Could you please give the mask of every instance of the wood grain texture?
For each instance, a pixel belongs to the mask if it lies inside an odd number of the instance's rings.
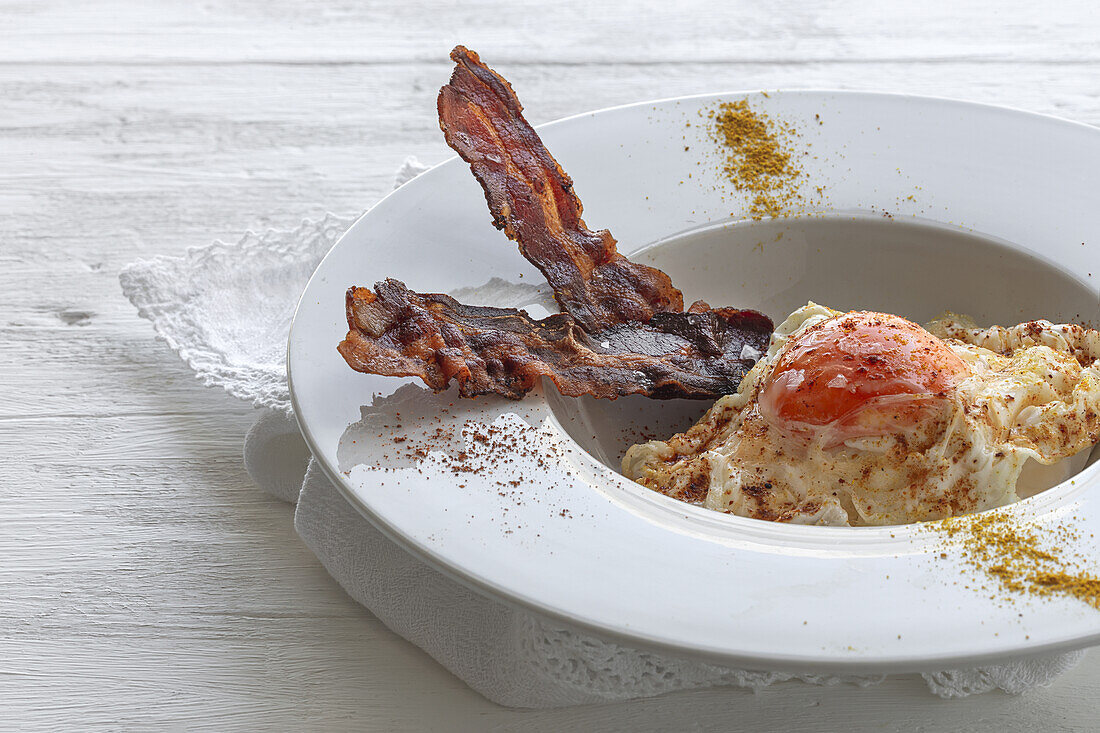
[[[591,4],[575,0],[551,4],[425,0],[396,4],[288,0],[175,3],[42,1],[0,3],[0,357],[0,729],[85,729],[652,730],[1095,730],[1100,655],[1094,654],[1053,687],[1016,697],[995,694],[949,703],[929,697],[918,678],[901,678],[870,690],[786,685],[760,693],[713,689],[617,705],[534,712],[504,710],[486,702],[347,598],[292,532],[292,509],[256,491],[240,464],[241,443],[253,411],[218,392],[201,387],[118,292],[117,269],[131,261],[325,213],[357,213],[389,189],[395,169],[408,153],[432,163],[447,156],[434,115],[434,93],[447,76],[446,52],[459,40],[477,49],[515,83],[533,123],[621,102],[722,89],[817,87],[873,89],[944,95],[1010,105],[1100,125],[1100,14],[1095,3],[924,2],[907,5],[823,2]]]

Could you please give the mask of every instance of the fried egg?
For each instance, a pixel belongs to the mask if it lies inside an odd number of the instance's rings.
[[[942,518],[1002,506],[1026,495],[1020,476],[1028,465],[1062,466],[1061,475],[1068,472],[1061,462],[1100,442],[1100,331],[1038,320],[1011,327],[978,328],[971,320],[948,312],[924,328],[896,315],[863,311],[844,313],[811,303],[791,314],[774,332],[768,351],[743,380],[737,393],[720,398],[694,427],[665,441],[654,441],[630,447],[623,460],[623,474],[651,489],[722,512],[768,520],[827,525],[889,525]]]

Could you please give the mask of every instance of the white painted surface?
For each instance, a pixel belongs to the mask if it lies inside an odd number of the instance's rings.
[[[929,697],[917,679],[897,679],[870,690],[784,686],[761,693],[715,689],[596,708],[528,712],[500,709],[480,698],[345,597],[293,534],[290,508],[252,488],[240,464],[240,445],[252,411],[197,383],[120,296],[115,273],[129,261],[325,212],[356,212],[388,190],[394,170],[409,152],[431,163],[447,155],[434,116],[434,92],[448,75],[447,50],[458,41],[475,48],[515,83],[535,123],[609,104],[724,88],[831,87],[907,91],[976,99],[1100,124],[1100,9],[1093,3],[922,2],[900,7],[859,3],[629,3],[586,10],[580,0],[522,7],[497,0],[458,4],[424,0],[383,8],[349,2],[213,0],[204,3],[0,1],[0,607],[0,729],[286,728],[570,730],[1094,730],[1099,713],[1100,654],[1095,653],[1053,687],[1015,698],[997,694],[948,703]]]

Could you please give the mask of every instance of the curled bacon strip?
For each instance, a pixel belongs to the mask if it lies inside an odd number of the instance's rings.
[[[655,313],[683,311],[683,297],[663,271],[631,262],[616,251],[616,241],[607,230],[590,231],[581,218],[582,206],[573,189],[573,182],[547,150],[538,135],[522,115],[522,106],[508,82],[482,63],[477,54],[459,45],[450,54],[456,65],[449,83],[440,90],[437,103],[440,125],[448,143],[469,165],[484,191],[495,225],[519,245],[523,255],[543,272],[564,312],[571,314],[584,329],[592,333],[616,322],[647,322]]]
[[[522,254],[543,272],[564,312],[538,321],[521,310],[463,305],[447,295],[414,293],[394,279],[378,283],[374,291],[356,286],[347,291],[346,305],[349,333],[338,349],[353,370],[389,376],[417,376],[437,392],[456,379],[463,396],[493,393],[519,399],[542,377],[550,378],[564,395],[612,398],[638,393],[657,398],[713,398],[735,391],[754,358],[766,350],[772,327],[770,319],[754,311],[714,309],[699,301],[684,313],[682,296],[664,272],[631,262],[616,251],[615,241],[607,231],[591,232],[580,217],[582,207],[570,181],[521,114],[522,108],[508,82],[480,62],[476,54],[460,46],[450,54],[457,64],[449,84],[442,88],[438,102],[440,123],[449,144],[468,162],[484,190],[495,224],[519,244]]]
[[[371,289],[355,287],[347,290],[346,305],[350,332],[338,349],[353,369],[388,376],[419,376],[432,390],[441,391],[455,378],[464,397],[494,393],[517,399],[532,389],[539,377],[548,377],[564,395],[609,398],[641,393],[656,398],[714,398],[734,391],[754,360],[745,356],[745,346],[759,353],[766,349],[772,322],[757,312],[723,309],[695,313],[657,314],[646,324],[616,324],[596,334],[587,334],[570,314],[556,314],[537,321],[522,310],[464,305],[447,295],[414,293],[397,280],[389,279]]]

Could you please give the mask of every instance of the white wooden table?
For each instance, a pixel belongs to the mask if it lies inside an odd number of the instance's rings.
[[[386,192],[404,155],[435,163],[447,155],[434,115],[434,94],[450,72],[445,53],[458,41],[471,46],[513,81],[535,123],[619,102],[722,89],[816,87],[878,89],[969,98],[1100,123],[1100,11],[1091,0],[1064,4],[928,1],[896,7],[853,1],[623,4],[585,9],[584,0],[542,3],[414,1],[399,5],[311,0],[207,0],[203,3],[0,0],[0,680],[0,729],[310,728],[521,730],[1095,730],[1100,724],[1100,652],[1051,687],[1018,697],[995,694],[948,703],[929,696],[918,678],[897,679],[870,690],[785,685],[768,691],[708,690],[608,706],[529,712],[503,709],[485,701],[346,597],[295,536],[291,508],[258,492],[242,470],[241,444],[252,410],[197,383],[120,295],[116,272],[134,258],[170,253],[258,227],[292,225],[305,216],[357,212]]]

